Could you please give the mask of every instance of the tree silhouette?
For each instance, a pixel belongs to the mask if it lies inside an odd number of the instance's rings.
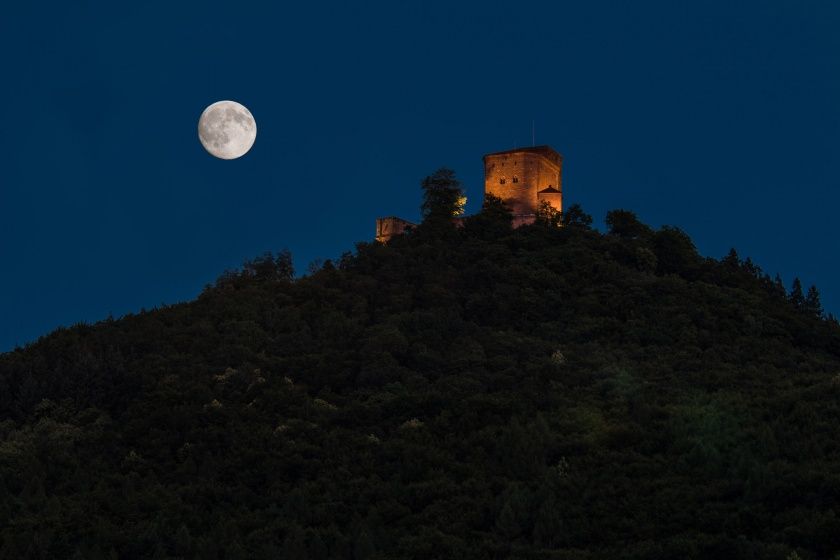
[[[546,226],[553,227],[557,227],[561,222],[563,215],[548,202],[544,200],[540,201],[537,213],[537,222]]]
[[[783,281],[780,275],[777,273],[773,281],[773,291],[778,297],[785,298],[787,294]]]
[[[591,229],[591,225],[593,221],[592,216],[584,212],[580,204],[575,203],[562,212],[562,224],[567,227],[583,229]]]
[[[617,209],[608,212],[605,221],[609,229],[609,234],[624,238],[633,239],[649,236],[652,232],[650,227],[640,222],[635,213],[627,210]]]
[[[432,223],[436,224],[451,223],[452,218],[462,213],[465,199],[460,183],[451,169],[441,168],[423,180],[420,185],[423,190],[423,201],[421,207],[424,223]]]
[[[510,233],[511,229],[512,214],[510,209],[502,199],[489,193],[486,193],[484,199],[480,212],[465,219],[465,229],[472,235],[488,240],[498,239]]]
[[[820,295],[815,285],[812,285],[808,291],[804,301],[804,309],[808,312],[818,317],[822,317],[824,313],[820,300]]]
[[[722,264],[729,268],[734,269],[738,269],[741,264],[738,254],[735,248],[731,248],[727,254],[722,260]]]
[[[793,281],[791,290],[788,296],[788,300],[790,301],[792,305],[798,309],[805,309],[805,298],[800,280],[797,276]]]
[[[698,267],[700,259],[696,249],[689,236],[677,227],[664,226],[653,235],[653,250],[657,258],[657,273],[662,274],[686,274]]]

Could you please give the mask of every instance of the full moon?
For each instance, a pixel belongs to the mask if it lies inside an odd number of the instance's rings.
[[[212,155],[218,158],[227,160],[239,158],[249,151],[254,143],[257,131],[255,120],[248,109],[235,101],[223,100],[210,105],[202,112],[198,125],[198,134],[203,147]]]

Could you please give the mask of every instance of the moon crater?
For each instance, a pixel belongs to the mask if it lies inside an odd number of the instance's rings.
[[[253,145],[256,137],[256,123],[254,117],[246,107],[234,101],[224,100],[212,104],[206,108],[199,119],[198,128],[199,138],[204,148],[212,155],[221,159],[235,159],[247,153]]]

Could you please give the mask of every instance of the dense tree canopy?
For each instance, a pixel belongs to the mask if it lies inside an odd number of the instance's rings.
[[[823,318],[817,291],[788,293],[753,263],[733,253],[722,261],[701,257],[686,234],[677,228],[651,229],[626,210],[611,214],[609,235],[594,231],[580,207],[562,217],[566,228],[543,222],[511,231],[510,214],[501,202],[488,197],[482,212],[442,237],[414,231],[386,243],[360,243],[355,250],[294,280],[289,253],[266,255],[222,277],[193,301],[98,323],[59,330],[22,349],[0,355],[0,558],[404,559],[833,558],[840,550],[840,331],[835,321]],[[428,218],[454,201],[453,176],[438,174],[429,183]]]

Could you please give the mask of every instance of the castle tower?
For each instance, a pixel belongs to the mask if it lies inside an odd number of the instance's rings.
[[[541,201],[545,201],[558,211],[562,211],[562,156],[547,145],[509,150],[484,155],[485,181],[485,194],[492,194],[504,200],[513,211],[513,228],[534,222]]]
[[[485,182],[485,194],[491,194],[500,198],[507,203],[513,213],[512,228],[535,222],[541,201],[545,201],[558,211],[562,212],[562,156],[549,146],[537,146],[492,153],[484,156]],[[417,225],[398,217],[377,218],[375,240],[385,242],[396,236],[412,229]],[[456,226],[464,226],[461,217],[452,219]]]

